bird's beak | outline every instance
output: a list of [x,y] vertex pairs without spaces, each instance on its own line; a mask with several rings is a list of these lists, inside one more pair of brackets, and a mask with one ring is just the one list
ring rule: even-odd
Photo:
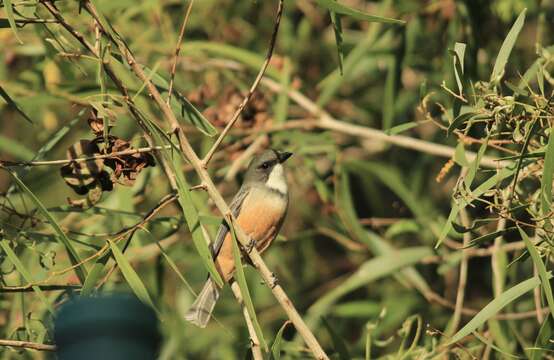
[[278,154],[278,158],[280,163],[283,163],[294,154],[290,152],[279,152]]

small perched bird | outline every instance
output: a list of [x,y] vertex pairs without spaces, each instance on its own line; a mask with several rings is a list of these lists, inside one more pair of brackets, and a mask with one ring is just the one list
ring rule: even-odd
[[[230,208],[240,227],[253,240],[258,251],[263,252],[277,236],[285,217],[288,204],[288,188],[283,164],[293,153],[268,149],[253,159],[249,165],[242,186],[231,202]],[[211,245],[212,254],[216,268],[223,279],[227,282],[232,278],[235,268],[232,239],[227,223],[223,221],[219,228],[215,241]],[[219,295],[220,287],[209,277],[202,290],[184,318],[203,329],[209,321]]]

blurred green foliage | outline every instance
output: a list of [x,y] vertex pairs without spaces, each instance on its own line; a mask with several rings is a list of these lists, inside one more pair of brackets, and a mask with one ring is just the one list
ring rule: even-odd
[[[345,13],[329,15],[329,1],[286,1],[274,55],[266,75],[286,88],[300,92],[340,121],[456,147],[456,155],[452,161],[364,136],[302,126],[315,116],[284,92],[274,93],[262,84],[210,165],[211,174],[228,200],[240,186],[241,174],[226,176],[232,165],[251,144],[267,133],[269,145],[296,153],[288,164],[291,204],[284,229],[264,258],[327,352],[338,358],[503,358],[512,354],[533,359],[546,358],[552,350],[551,316],[534,308],[552,306],[548,271],[552,269],[551,185],[554,160],[552,81],[554,4],[548,0],[470,1],[436,0],[338,1],[349,8],[405,21],[404,25],[362,21]],[[208,329],[199,330],[182,319],[207,275],[178,202],[170,202],[143,223],[142,219],[172,190],[160,163],[155,166],[142,168],[131,179],[123,174],[110,191],[97,185],[86,195],[77,195],[60,174],[61,165],[11,166],[0,174],[0,208],[2,291],[0,310],[1,338],[46,343],[52,342],[52,316],[48,309],[80,291],[79,278],[67,267],[84,258],[84,292],[133,291],[160,312],[164,342],[159,359],[204,358],[243,358],[249,354],[250,341],[241,310],[228,288],[224,290]],[[0,159],[4,161],[43,161],[79,157],[66,152],[77,142],[110,135],[135,148],[148,147],[142,131],[125,106],[123,98],[97,61],[35,0],[4,0],[0,12],[0,97]],[[177,66],[172,107],[197,153],[205,154],[237,106],[263,61],[272,31],[277,2],[204,0],[194,2]],[[119,33],[160,91],[167,90],[174,53],[187,2],[174,0],[120,1],[94,0],[94,4]],[[311,357],[269,290],[250,266],[244,271],[262,331],[274,354],[285,358]],[[162,118],[143,85],[126,66],[115,46],[96,34],[94,21],[76,2],[55,1],[63,17],[102,53],[125,85],[144,118],[153,123]],[[204,191],[192,191],[188,205],[213,237],[221,220]],[[483,168],[466,153],[480,151],[482,155],[512,161],[500,170]],[[1,358],[40,358],[44,353],[1,347]],[[453,311],[460,294],[459,279],[463,261],[467,270],[463,311]],[[187,164],[179,162],[190,186],[199,182]],[[519,15],[521,30],[506,38]],[[517,225],[532,233],[532,240],[517,231]],[[174,149],[164,149],[164,157],[175,159]],[[460,249],[463,243],[473,246],[468,253]],[[109,144],[99,143],[98,154]],[[505,308],[498,319],[490,318]]]

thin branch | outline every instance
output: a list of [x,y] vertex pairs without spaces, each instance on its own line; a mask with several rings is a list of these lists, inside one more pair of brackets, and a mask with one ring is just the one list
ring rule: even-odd
[[224,178],[225,181],[229,181],[235,178],[237,174],[246,163],[248,159],[254,155],[258,150],[266,145],[270,141],[267,135],[264,134],[257,137],[244,152],[233,161],[230,166]]
[[263,77],[271,59],[275,45],[283,8],[283,4],[284,0],[279,0],[276,18],[273,32],[271,38],[269,48],[267,52],[265,60],[257,76],[245,97],[220,135],[206,155],[202,160],[202,167],[207,168],[209,162],[217,149],[229,131],[238,119]]
[[[81,287],[81,285],[61,284],[48,284],[44,285],[36,285],[43,291],[52,291],[79,290]],[[10,286],[6,286],[4,287],[0,287],[0,293],[9,293],[30,292],[35,290],[31,288],[33,287]]]
[[[534,294],[535,311],[538,323],[541,324],[544,322],[544,315],[541,310],[542,310],[541,297],[541,286],[536,286],[533,292]],[[539,276],[538,270],[536,266],[534,264],[533,267],[533,275],[538,278]]]
[[[500,313],[493,316],[493,319],[500,320],[519,320],[531,318],[536,316],[536,310],[529,311],[510,313]],[[429,291],[425,294],[425,298],[429,300],[431,303],[435,303],[447,308],[454,310],[456,307],[456,305],[446,299],[433,291]],[[466,308],[462,307],[460,311],[462,315],[468,317],[472,317],[479,313],[480,310],[470,308]],[[549,314],[549,308],[547,307],[540,310],[545,314]]]
[[0,164],[1,164],[7,167],[14,166],[40,166],[61,165],[71,163],[75,163],[101,159],[109,159],[114,158],[118,156],[129,155],[140,153],[148,153],[159,150],[167,150],[172,149],[170,145],[166,146],[162,146],[146,147],[135,149],[126,150],[112,153],[79,158],[69,159],[64,159],[45,161],[16,162],[4,160],[0,160]]
[[[261,84],[276,92],[287,91],[289,97],[299,105],[311,114],[319,118],[313,125],[318,128],[328,130],[332,130],[350,135],[356,137],[382,141],[413,150],[434,155],[448,158],[452,158],[455,153],[455,148],[440,144],[433,143],[418,139],[400,135],[389,135],[380,130],[343,122],[335,119],[329,114],[322,109],[314,102],[298,91],[291,89],[285,89],[278,83],[268,78],[261,80]],[[482,156],[480,165],[490,168],[501,168],[513,163],[509,161],[497,160],[487,156]],[[468,161],[473,161],[476,157],[475,152],[466,151],[466,156]]]
[[170,101],[172,94],[177,63],[178,63],[179,55],[184,37],[185,31],[194,1],[195,0],[190,0],[189,4],[186,10],[185,16],[181,27],[177,43],[174,54],[174,59],[171,70],[168,91],[167,104],[170,105]]
[[252,320],[244,303],[242,294],[239,286],[237,282],[233,279],[230,285],[234,295],[242,310],[248,330],[251,341],[251,346],[252,356],[254,360],[263,360],[263,357],[259,340],[255,330],[253,324]]
[[[462,258],[460,263],[458,284],[455,307],[448,333],[451,335],[457,331],[461,320],[461,312],[464,302],[468,271],[468,251],[467,246],[471,243],[471,232],[465,232],[463,235],[463,243]],[[468,214],[466,209],[460,209],[460,218],[463,226],[470,227],[471,225]],[[465,167],[460,176],[464,176],[467,171]]]
[[[178,139],[180,148],[195,170],[201,181],[206,184],[208,193],[221,213],[222,213],[229,226],[233,226],[236,221],[224,199],[218,191],[210,176],[185,136],[172,110],[163,100],[158,90],[146,75],[143,70],[125,44],[117,39],[113,39],[109,32],[104,31],[105,35],[116,45],[136,76],[145,83],[153,99],[161,110],[164,118],[172,128]],[[294,306],[280,285],[275,283],[275,276],[267,267],[256,248],[247,253],[252,263],[261,275],[265,282],[281,305],[312,352],[317,359],[329,359],[321,347],[314,335],[306,325]],[[243,247],[248,247],[250,239],[239,226],[236,230],[237,237]],[[88,1],[84,1],[84,8],[97,20],[99,15],[94,5]]]
[[[85,39],[83,35],[70,25],[63,17],[54,4],[52,0],[39,0],[55,18],[70,34],[101,62],[106,73],[110,78],[121,93],[129,111],[137,121],[138,124],[144,132],[144,136],[146,140],[151,147],[154,147],[154,142],[145,124],[141,115],[133,101],[125,85],[116,75],[109,62],[103,61],[101,58],[101,54],[97,52],[95,48]],[[155,154],[158,161],[162,166],[167,176],[172,189],[176,189],[176,183],[175,176],[172,172],[170,167],[165,158],[165,157]],[[98,24],[101,28],[100,20],[96,17],[94,19]]]
[[5,346],[30,349],[42,351],[56,351],[56,346],[54,345],[44,344],[25,341],[10,340],[6,340],[2,339],[1,341],[0,339],[0,346]]

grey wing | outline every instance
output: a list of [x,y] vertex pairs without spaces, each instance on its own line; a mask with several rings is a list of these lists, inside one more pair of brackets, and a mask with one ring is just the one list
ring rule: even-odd
[[[228,224],[223,220],[219,228],[215,239],[211,245],[212,257],[215,259],[219,252],[223,244],[225,238],[229,230]],[[245,198],[248,193],[248,189],[242,186],[239,192],[235,196],[232,201],[230,205],[230,209],[234,217],[238,217],[242,205]]]

